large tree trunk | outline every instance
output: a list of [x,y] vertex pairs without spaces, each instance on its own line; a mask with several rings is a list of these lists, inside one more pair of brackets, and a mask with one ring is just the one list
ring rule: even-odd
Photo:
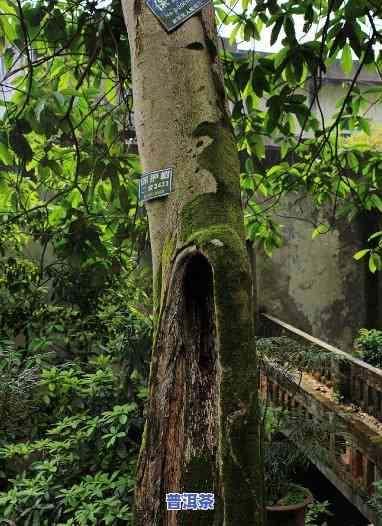
[[[222,79],[217,53],[217,39],[212,6],[193,17],[172,33],[167,33],[142,0],[122,0],[131,49],[133,73],[134,114],[140,157],[144,172],[173,167],[175,189],[170,195],[147,203],[153,259],[154,283],[155,334],[150,375],[150,400],[138,468],[135,501],[135,524],[139,526],[167,525],[259,526],[263,524],[263,515],[257,396],[257,383],[250,270],[245,245],[239,183],[239,163],[232,130],[227,117]],[[215,511],[166,511],[165,494],[169,492],[213,492],[215,496]]]

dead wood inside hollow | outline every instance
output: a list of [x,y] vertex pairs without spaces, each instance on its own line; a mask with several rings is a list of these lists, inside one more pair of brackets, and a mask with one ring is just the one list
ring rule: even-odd
[[185,303],[184,330],[185,336],[190,345],[195,347],[195,354],[198,361],[200,372],[206,374],[211,373],[213,369],[216,355],[214,345],[215,330],[214,323],[213,280],[213,274],[211,266],[203,255],[199,253],[191,257],[187,265],[183,281]]

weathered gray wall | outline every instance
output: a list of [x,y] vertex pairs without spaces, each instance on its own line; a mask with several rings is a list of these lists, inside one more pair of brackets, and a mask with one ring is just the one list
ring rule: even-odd
[[352,256],[364,246],[364,227],[361,222],[348,223],[344,221],[337,224],[335,229],[312,240],[313,225],[309,221],[327,223],[329,213],[322,208],[316,209],[309,200],[295,194],[285,200],[276,218],[284,227],[285,245],[280,249],[276,249],[271,259],[257,250],[256,259],[256,274],[258,306],[260,310],[265,311],[315,336],[344,350],[349,350],[360,327],[375,326],[376,321],[372,320],[373,315],[381,321],[381,305],[370,304],[370,299],[378,289],[375,277],[371,276],[367,268],[367,261],[355,261]]

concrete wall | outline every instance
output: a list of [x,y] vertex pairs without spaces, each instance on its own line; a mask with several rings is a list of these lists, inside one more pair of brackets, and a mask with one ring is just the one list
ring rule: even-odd
[[[363,225],[357,222],[350,224],[343,222],[339,223],[336,229],[312,240],[311,236],[313,227],[307,220],[326,223],[327,219],[325,210],[315,208],[308,198],[293,195],[285,199],[276,218],[284,227],[285,245],[280,249],[276,249],[271,259],[262,253],[256,253],[256,272],[258,307],[260,311],[265,311],[327,342],[340,347],[345,350],[350,350],[354,338],[361,327],[376,325],[370,318],[376,308],[369,305],[369,294],[373,278],[366,267],[366,260],[356,262],[352,255],[363,246]],[[379,313],[381,317],[380,304]]]

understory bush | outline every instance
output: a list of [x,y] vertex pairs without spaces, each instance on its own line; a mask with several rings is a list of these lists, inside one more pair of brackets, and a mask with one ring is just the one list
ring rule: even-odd
[[147,395],[148,362],[152,327],[150,302],[142,287],[146,278],[136,271],[122,272],[97,294],[93,291],[95,309],[85,312],[80,303],[59,297],[50,303],[48,292],[38,285],[38,273],[31,263],[18,259],[11,260],[12,278],[5,274],[10,262],[2,266],[0,297],[0,517],[7,524],[29,526],[115,525],[131,523],[134,476],[144,419],[144,408]]
[[312,504],[308,505],[305,520],[305,526],[324,526],[328,523],[322,521],[325,516],[333,516],[333,513],[329,512],[330,504],[327,500],[322,502],[314,501]]
[[379,522],[374,526],[382,526],[382,480],[379,480],[373,483],[375,490],[374,494],[373,495],[370,499],[369,501],[369,505],[374,509],[377,515]]
[[359,336],[355,339],[355,344],[359,357],[369,364],[377,367],[382,368],[382,331],[375,329],[367,330],[369,329],[362,328],[359,332]]

